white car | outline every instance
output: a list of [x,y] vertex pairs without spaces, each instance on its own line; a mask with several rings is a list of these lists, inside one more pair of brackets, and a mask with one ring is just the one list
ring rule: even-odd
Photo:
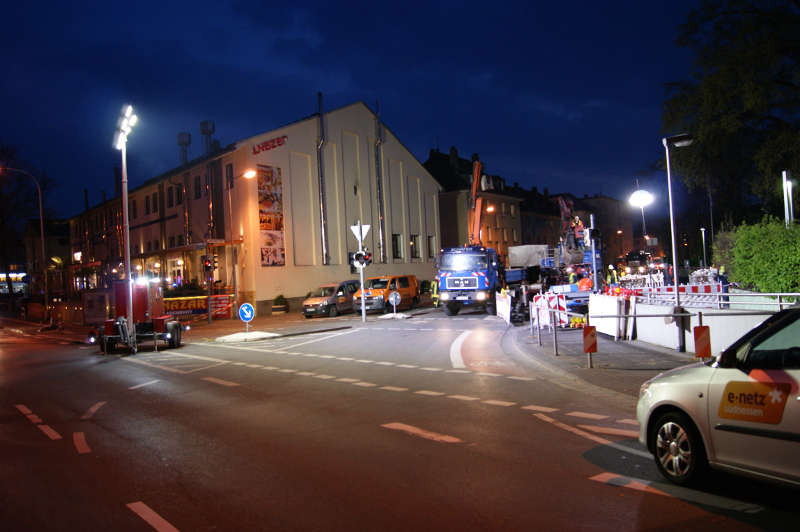
[[707,466],[743,475],[800,486],[800,338],[800,307],[779,312],[770,317],[709,362],[693,364],[660,374],[642,385],[637,406],[637,417],[640,424],[639,439],[654,456],[657,467],[666,478],[677,484],[689,485],[699,478]]

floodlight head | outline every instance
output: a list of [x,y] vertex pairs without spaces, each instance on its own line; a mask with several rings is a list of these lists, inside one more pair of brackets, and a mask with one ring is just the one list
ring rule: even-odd
[[255,170],[251,169],[249,169],[242,175],[247,179],[252,179],[256,174]]
[[133,111],[132,105],[129,104],[125,106],[123,115],[125,118],[129,118],[132,115]]
[[629,204],[635,207],[639,208],[643,208],[651,204],[654,200],[653,195],[647,191],[643,190],[636,190],[629,198]]
[[695,139],[691,135],[686,133],[682,133],[661,139],[664,146],[685,147],[691,145]]

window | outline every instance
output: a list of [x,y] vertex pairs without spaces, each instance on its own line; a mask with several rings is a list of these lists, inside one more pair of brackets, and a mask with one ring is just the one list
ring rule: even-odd
[[516,214],[516,206],[515,204],[511,204],[510,207],[510,214],[513,218]]
[[427,257],[431,259],[435,258],[435,245],[434,236],[428,234],[427,239]]
[[181,186],[177,186],[176,189],[176,203],[177,205],[181,205],[183,201],[183,191]]
[[234,187],[233,164],[227,164],[225,168],[226,168],[226,179],[228,188],[231,189]]
[[201,198],[202,194],[201,183],[201,178],[199,175],[194,177],[194,198],[197,199]]
[[507,228],[503,228],[503,240],[504,242],[508,242],[508,230]]
[[153,210],[154,213],[158,212],[158,193],[154,192],[152,196]]
[[174,206],[174,190],[172,186],[167,187],[167,207],[170,208]]
[[207,172],[204,177],[205,177],[205,188],[204,186],[205,191],[205,195],[208,196],[210,188],[210,176]]
[[175,247],[175,238],[174,236],[170,236],[169,239],[169,248],[171,248]]
[[151,211],[150,196],[145,196],[145,215],[149,215]]
[[504,202],[502,202],[501,205],[501,211],[503,215],[506,215],[507,213],[507,204]]
[[512,231],[513,240],[515,243],[519,241],[519,237],[518,232],[516,228],[515,227]]
[[747,367],[751,369],[777,370],[800,369],[800,351],[797,347],[800,343],[800,319],[795,319],[793,322],[774,332],[770,332],[768,336],[759,342],[756,336],[756,343],[747,356]]
[[411,235],[409,245],[410,243],[410,254],[411,258],[420,258],[420,240],[419,235]]
[[183,246],[184,244],[184,236],[182,235],[178,235],[178,239],[177,237],[178,242],[178,246]]
[[392,251],[394,259],[403,259],[402,246],[402,234],[392,234]]
[[137,216],[137,206],[136,201],[134,198],[131,202],[131,215],[134,220]]
[[149,240],[147,243],[147,252],[151,252],[152,250],[152,244]]
[[160,248],[160,240],[154,240],[153,243],[153,247],[154,251],[158,251]]
[[409,282],[408,277],[399,277],[398,280],[398,287],[401,288],[408,288],[409,286]]

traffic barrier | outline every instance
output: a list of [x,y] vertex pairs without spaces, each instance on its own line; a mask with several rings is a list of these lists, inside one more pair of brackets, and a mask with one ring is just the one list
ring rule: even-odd
[[694,338],[695,356],[698,358],[708,358],[712,357],[710,339],[710,331],[709,326],[698,325],[694,327],[693,334],[694,332]]
[[569,319],[566,310],[566,297],[562,294],[557,294],[547,293],[534,295],[534,307],[536,308],[540,324],[544,326],[551,326],[550,310],[557,310],[557,322],[560,327],[568,327]]

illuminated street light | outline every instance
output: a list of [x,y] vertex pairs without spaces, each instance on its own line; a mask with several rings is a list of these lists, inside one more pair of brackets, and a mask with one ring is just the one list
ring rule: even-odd
[[[675,306],[679,308],[680,300],[678,282],[677,255],[673,206],[671,183],[671,172],[669,152],[669,147],[672,146],[677,148],[682,147],[689,146],[694,140],[692,136],[686,133],[675,135],[670,137],[662,138],[662,143],[665,148],[665,154],[667,170],[668,191],[671,235],[672,254],[673,272],[672,271],[675,296]],[[683,328],[678,326],[678,352],[685,352],[685,340]]]
[[132,344],[132,348],[135,353],[135,342],[136,336],[133,321],[133,279],[130,260],[130,231],[128,209],[128,187],[126,153],[127,137],[138,121],[131,105],[124,105],[120,116],[114,139],[114,147],[121,151],[122,169],[121,183],[122,187],[123,218],[124,226],[124,261],[128,287],[127,314],[128,329]]
[[487,213],[492,213],[496,210],[495,209],[494,205],[489,205],[486,210]]
[[643,208],[653,203],[654,199],[652,194],[645,190],[636,190],[629,198],[629,205],[640,208],[642,217],[642,232],[643,236],[647,235],[645,219]]
[[5,170],[18,172],[31,178],[36,186],[38,194],[40,231],[41,243],[42,265],[42,269],[44,296],[44,314],[43,318],[46,322],[49,314],[47,267],[48,261],[45,252],[45,242],[43,220],[42,195],[41,189],[39,183],[35,177],[27,171],[19,169],[6,167],[1,167],[0,171]]
[[706,229],[703,227],[700,228],[702,241],[703,255],[703,268],[707,268],[708,262],[707,264],[706,250],[705,237],[705,233]]
[[[230,241],[232,248],[232,257],[233,267],[232,278],[234,289],[234,313],[238,311],[238,280],[237,276],[238,256],[238,249],[234,243],[234,234],[232,222],[232,207],[231,190],[235,176],[231,176],[231,180],[228,184],[228,213],[230,233]],[[244,178],[249,180],[256,176],[256,172],[252,169],[248,169],[243,175]]]

